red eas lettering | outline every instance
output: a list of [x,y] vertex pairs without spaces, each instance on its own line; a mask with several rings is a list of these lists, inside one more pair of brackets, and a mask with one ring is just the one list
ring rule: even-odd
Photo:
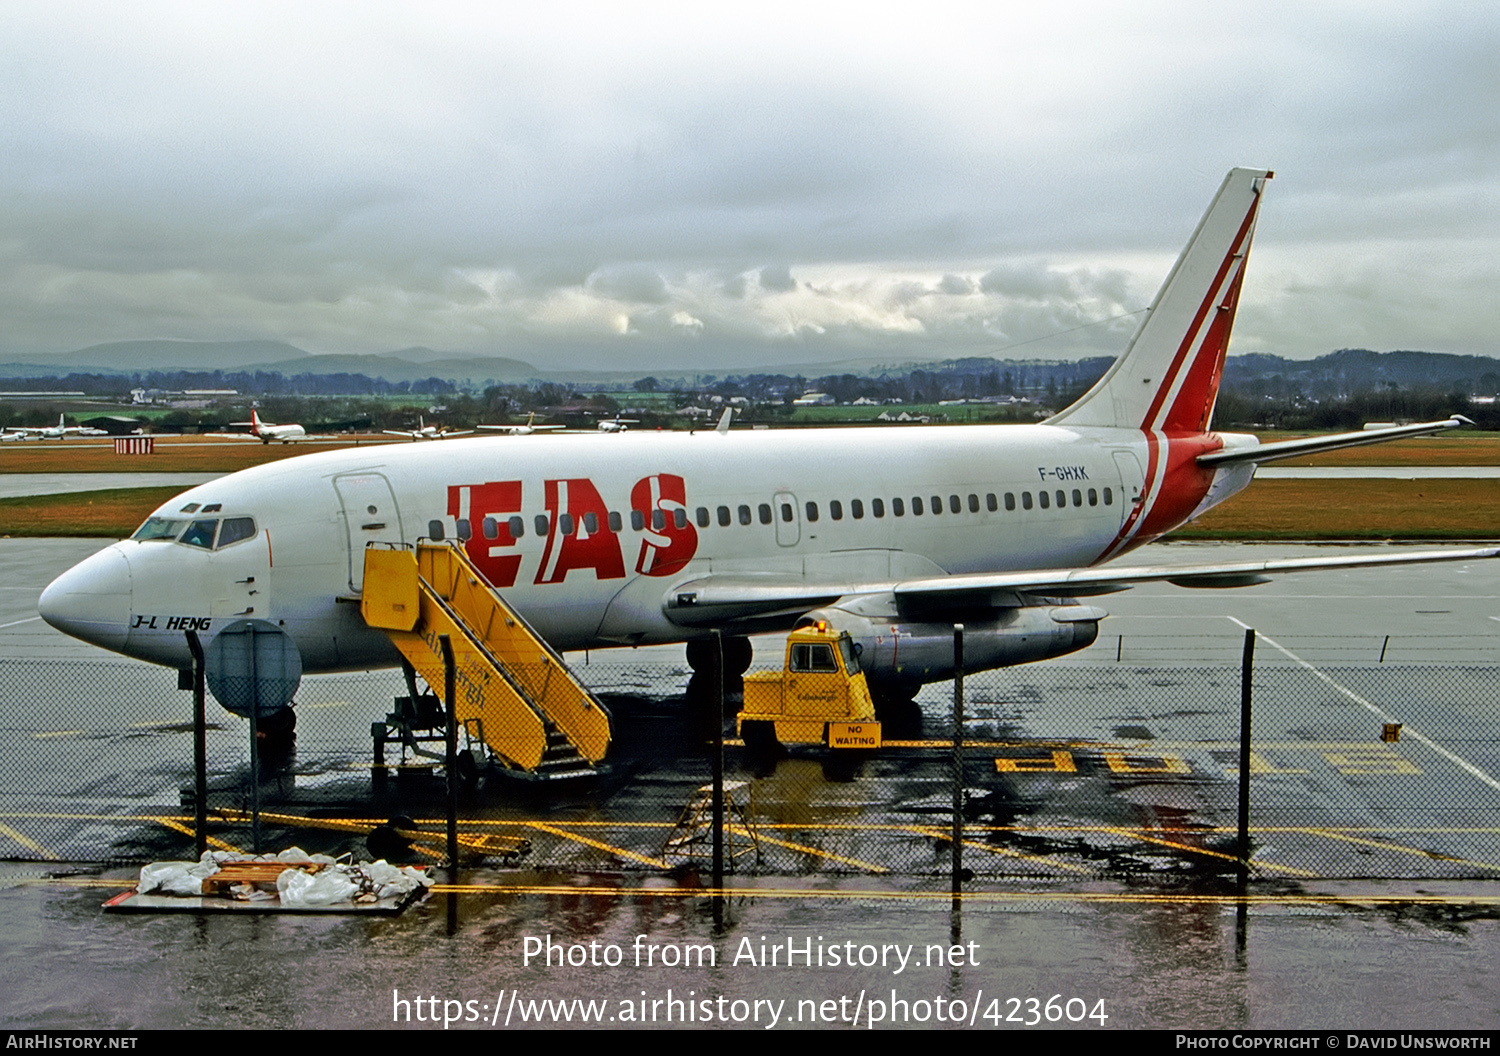
[[469,519],[471,536],[463,542],[466,553],[487,580],[497,588],[514,586],[522,555],[503,553],[502,548],[517,545],[508,525],[509,515],[520,511],[522,490],[521,481],[505,481],[471,485],[450,486],[448,490],[448,515],[455,519]]
[[[592,568],[598,580],[625,578],[621,548],[617,536],[609,529],[607,508],[592,482],[583,478],[544,481],[545,505],[549,515],[549,530],[541,563],[534,583],[561,583],[573,569]],[[562,525],[563,516],[569,517],[570,524]]]
[[644,516],[644,534],[635,564],[635,571],[650,576],[668,576],[678,571],[688,563],[697,551],[697,531],[686,515],[684,478],[674,474],[656,474],[640,479],[631,490],[631,507]]

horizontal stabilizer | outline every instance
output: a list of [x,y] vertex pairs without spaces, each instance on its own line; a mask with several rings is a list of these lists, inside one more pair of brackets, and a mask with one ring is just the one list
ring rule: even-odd
[[1471,420],[1460,415],[1454,415],[1446,420],[1323,436],[1318,436],[1221,450],[1198,456],[1198,465],[1212,466],[1251,462],[1257,464],[1351,447],[1368,445],[1401,438],[1432,434],[1455,428],[1474,424]]

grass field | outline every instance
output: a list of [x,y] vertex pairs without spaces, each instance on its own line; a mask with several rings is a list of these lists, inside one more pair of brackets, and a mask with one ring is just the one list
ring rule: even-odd
[[[1373,479],[1365,480],[1263,480],[1173,536],[1179,537],[1261,540],[1336,539],[1484,539],[1500,537],[1500,480],[1429,479],[1414,481]],[[0,448],[0,473],[57,472],[230,472],[277,459],[328,449],[330,445],[266,445],[226,440],[212,441],[190,438],[159,438],[155,455],[119,457],[107,443],[81,441],[11,444]],[[154,510],[180,488],[143,488],[0,500],[0,535],[126,537]],[[1500,464],[1500,435],[1470,432],[1350,449],[1281,464],[1290,465],[1474,466]],[[1264,434],[1262,440],[1289,438],[1292,434]]]

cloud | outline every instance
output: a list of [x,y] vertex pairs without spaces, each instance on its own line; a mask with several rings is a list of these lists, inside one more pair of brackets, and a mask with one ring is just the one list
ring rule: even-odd
[[1500,231],[1500,89],[1490,69],[1500,45],[1500,8],[1443,2],[1381,9],[1277,2],[1202,20],[1187,2],[1079,3],[1040,9],[961,4],[951,18],[921,20],[878,5],[853,21],[835,8],[703,9],[376,7],[354,22],[338,6],[61,3],[0,9],[0,83],[10,118],[0,126],[0,312],[7,321],[0,356],[138,337],[282,337],[318,351],[365,351],[412,343],[465,353],[521,340],[549,367],[619,361],[596,342],[635,331],[679,339],[684,365],[785,363],[790,340],[807,360],[969,354],[1019,341],[1046,355],[1119,350],[1121,323],[1103,321],[1146,304],[1229,166],[1264,163],[1277,169],[1261,219],[1234,344],[1306,357],[1353,344],[1490,352],[1500,321],[1489,294]]
[[761,289],[770,292],[788,292],[797,288],[797,282],[791,275],[789,266],[784,265],[777,266],[766,266],[759,270],[758,281]]

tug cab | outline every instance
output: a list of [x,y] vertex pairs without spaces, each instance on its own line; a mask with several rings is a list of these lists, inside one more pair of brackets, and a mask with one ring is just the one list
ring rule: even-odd
[[871,749],[881,747],[880,723],[876,721],[873,702],[849,633],[832,630],[824,620],[794,630],[787,639],[782,671],[748,673],[744,677],[744,706],[738,718],[738,732],[748,748],[769,748],[776,744],[814,744],[833,749]]

